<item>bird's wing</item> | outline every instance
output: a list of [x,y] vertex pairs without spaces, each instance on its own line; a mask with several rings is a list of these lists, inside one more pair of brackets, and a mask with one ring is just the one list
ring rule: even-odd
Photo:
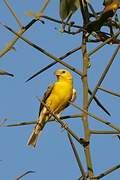
[[[45,102],[50,95],[54,86],[54,84],[53,84],[49,86],[48,87],[48,88],[46,92],[45,92],[42,100],[45,104]],[[40,117],[41,110],[42,110],[44,106],[41,102],[39,110],[39,115]]]
[[76,89],[73,88],[73,91],[72,96],[70,100],[65,107],[66,109],[70,104],[70,102],[74,102],[77,96],[77,92]]
[[[36,144],[38,137],[39,136],[41,131],[43,128],[45,124],[45,122],[44,122],[47,115],[45,113],[47,111],[46,108],[44,109],[44,105],[41,103],[39,112],[39,116],[37,124],[35,126],[33,131],[28,140],[28,145],[32,145],[34,148],[36,145]],[[53,84],[49,86],[47,90],[44,94],[42,101],[45,103],[47,99],[50,95],[54,86],[54,84]],[[43,111],[45,110],[45,112]]]
[[70,101],[70,102],[74,102],[77,96],[77,92],[76,89],[73,89],[72,97]]

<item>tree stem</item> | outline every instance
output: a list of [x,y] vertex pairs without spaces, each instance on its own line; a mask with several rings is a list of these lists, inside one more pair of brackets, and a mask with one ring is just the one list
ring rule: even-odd
[[[83,33],[82,47],[83,61],[83,76],[82,80],[83,84],[83,110],[84,108],[87,112],[88,110],[87,106],[88,102],[88,82],[87,71],[89,62],[89,58],[88,58],[86,45],[85,34]],[[94,176],[93,173],[93,171],[92,164],[90,150],[89,145],[88,143],[85,147],[84,145],[84,150],[86,158],[86,160],[88,171],[88,176],[90,177]],[[88,120],[88,114],[84,112],[83,113],[83,123],[84,129],[85,139],[88,141],[90,141],[90,132]]]

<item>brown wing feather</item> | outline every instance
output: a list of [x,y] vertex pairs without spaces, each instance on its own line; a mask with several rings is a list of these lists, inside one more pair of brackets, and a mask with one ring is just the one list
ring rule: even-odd
[[[48,98],[51,93],[54,86],[54,84],[53,84],[49,86],[48,87],[48,88],[46,92],[45,92],[42,100],[45,104],[46,99]],[[39,110],[39,115],[40,117],[41,110],[42,110],[44,106],[41,102]]]
[[[38,137],[39,137],[42,130],[45,124],[45,121],[44,123],[40,121],[42,120],[40,119],[44,120],[45,116],[46,116],[44,111],[44,106],[41,102],[39,113],[39,116],[38,121],[31,135],[30,136],[28,141],[28,145],[32,145],[34,148],[36,145],[36,144]],[[47,90],[44,94],[43,98],[43,102],[47,101],[46,100],[49,96],[50,95],[53,88],[54,84],[50,86],[49,86]]]

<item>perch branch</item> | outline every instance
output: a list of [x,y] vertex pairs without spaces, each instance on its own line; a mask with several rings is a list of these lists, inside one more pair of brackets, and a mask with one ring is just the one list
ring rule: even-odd
[[37,99],[44,105],[51,115],[55,118],[58,123],[60,123],[63,128],[73,137],[81,144],[85,146],[85,145],[89,143],[88,141],[82,138],[80,138],[69,128],[67,124],[60,120],[61,119],[57,117],[49,108],[40,98]]
[[[35,121],[28,121],[30,122],[26,121],[18,123],[10,124],[1,124],[0,126],[3,127],[12,127],[21,126],[32,125],[37,123],[37,120],[33,120]],[[65,120],[68,119],[81,117],[82,119],[82,115],[76,114],[75,115],[71,115],[60,117],[61,120]],[[53,118],[51,119],[47,122],[51,122],[56,120]]]

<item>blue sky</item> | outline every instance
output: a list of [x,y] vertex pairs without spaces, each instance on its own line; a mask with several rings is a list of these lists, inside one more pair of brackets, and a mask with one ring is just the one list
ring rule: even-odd
[[[45,180],[49,179],[68,180],[76,180],[81,175],[78,167],[65,131],[62,130],[59,124],[53,122],[46,125],[35,149],[30,148],[26,145],[28,138],[34,126],[33,125],[11,128],[1,127],[0,132],[0,140],[1,144],[0,153],[0,177],[4,180],[11,180],[28,170],[32,170],[36,173],[25,176],[23,179],[35,180],[40,179]],[[0,69],[3,69],[14,74],[14,78],[2,76],[0,78],[0,119],[7,118],[9,124],[25,121],[37,120],[39,108],[39,103],[36,96],[42,97],[48,85],[55,81],[56,79],[53,73],[57,68],[64,68],[59,63],[26,84],[25,80],[31,76],[32,74],[53,61],[53,60],[31,47],[21,40],[19,40],[15,45],[16,51],[12,50],[0,59]],[[70,35],[59,33],[60,25],[45,20],[45,24],[44,25],[39,22],[35,23],[24,35],[25,37],[54,55],[59,57],[68,51],[76,47],[80,46],[81,40],[81,35],[72,36]],[[119,154],[120,142],[115,135],[93,135],[91,138],[91,152],[94,170],[96,175],[113,166],[118,164],[120,161]],[[89,77],[89,85],[92,90],[95,86],[96,82],[98,81],[112,54],[116,47],[116,45],[107,45],[94,55],[91,56],[91,67],[88,71]],[[120,112],[119,110],[120,102],[118,97],[114,97],[98,90],[97,94],[101,101],[111,113],[111,117],[107,116],[93,101],[89,111],[105,119],[110,121],[119,127],[120,125]],[[25,25],[31,21],[30,17],[25,16],[25,13],[31,10],[37,13],[44,1],[39,2],[34,0],[24,1],[25,0],[15,1],[9,0],[10,4],[13,8],[24,25]],[[120,63],[118,54],[114,62],[102,84],[102,86],[108,89],[111,89],[116,92],[119,92],[120,87],[119,78],[119,71]],[[0,4],[0,21],[11,27],[16,31],[18,31],[19,27],[11,14],[8,10],[3,1]],[[74,66],[78,69],[82,70],[82,57],[80,51],[66,58],[66,62]],[[55,18],[59,18],[59,1],[54,1],[52,0],[46,10],[44,14]],[[81,106],[82,106],[82,83],[80,77],[73,72],[74,80],[74,85],[77,90],[78,97],[75,102]],[[0,27],[0,50],[15,36],[2,27]],[[83,129],[81,119],[71,119],[67,121],[71,129],[81,136],[83,135]],[[106,130],[111,129],[104,125],[89,117],[90,127],[93,129]],[[106,180],[120,179],[120,170],[118,170],[102,179]],[[76,144],[85,168],[86,168],[84,153],[82,147],[75,141]],[[64,111],[63,115],[81,113],[77,109],[70,107]],[[81,24],[80,12],[77,12],[73,18],[79,24]],[[94,0],[92,1],[98,12],[102,6],[102,3],[97,5]],[[99,44],[90,44],[88,47],[88,52]]]

